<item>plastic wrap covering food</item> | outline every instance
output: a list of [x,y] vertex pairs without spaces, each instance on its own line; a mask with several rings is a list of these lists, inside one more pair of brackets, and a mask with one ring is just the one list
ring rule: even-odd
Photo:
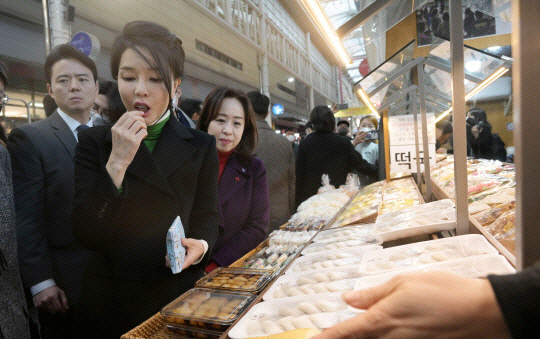
[[161,314],[164,316],[166,324],[177,327],[197,328],[223,332],[235,321],[256,297],[254,294],[243,292],[233,292],[229,291],[195,288],[188,291],[172,302],[161,310]]
[[377,217],[379,204],[382,199],[382,188],[381,186],[368,190],[361,190],[353,199],[353,200],[349,206],[336,220],[331,227],[334,228],[346,226],[350,224],[365,221],[372,220]]
[[515,240],[515,208],[504,213],[496,220],[490,225],[485,228],[491,234],[498,240]]
[[340,239],[350,237],[355,237],[369,235],[372,224],[360,224],[358,225],[351,225],[351,226],[328,230],[319,232],[313,240],[314,243],[323,242],[334,242],[334,239]]
[[377,223],[372,226],[371,233],[379,235],[385,242],[405,238],[444,231],[448,231],[456,228],[456,214],[454,208],[448,208],[450,209],[434,210],[430,213],[419,214],[411,218],[412,214],[403,214],[404,219],[400,221],[399,218],[395,218],[392,222],[382,223]]
[[253,269],[239,268],[221,267],[216,269],[196,282],[195,287],[218,289],[222,289],[257,293],[264,288],[268,282],[272,279],[273,272],[268,270]]
[[341,293],[333,293],[329,294],[310,295],[280,299],[267,301],[260,303],[251,308],[246,314],[228,333],[229,337],[235,339],[262,336],[276,334],[297,329],[310,328],[324,329],[331,327],[356,315],[354,312],[349,311],[347,305],[341,298]]
[[377,224],[381,223],[385,223],[400,222],[407,220],[411,220],[420,216],[424,215],[428,215],[434,213],[434,211],[438,211],[448,209],[454,209],[454,204],[449,198],[425,204],[423,204],[399,211],[382,215],[377,218]]
[[309,221],[323,220],[326,221],[332,219],[350,199],[348,195],[342,192],[344,190],[334,190],[334,191],[327,193],[315,195],[303,202],[298,208],[297,212],[290,218],[289,222],[296,223],[301,223]]
[[486,213],[476,219],[482,226],[486,226],[491,224],[492,223],[502,215],[507,212],[511,210],[515,209],[515,203],[514,201],[506,203],[502,204],[501,204],[491,209]]
[[487,254],[498,254],[497,250],[491,245],[487,241],[483,235],[465,235],[410,244],[367,253],[364,257],[361,265],[360,272],[367,274],[377,274],[400,269],[446,261],[460,258],[469,257]]
[[304,246],[290,245],[272,245],[264,248],[247,259],[244,264],[243,268],[262,269],[272,270],[277,273],[285,266],[289,263],[296,254]]
[[347,176],[346,182],[344,185],[340,186],[340,190],[341,190],[350,198],[355,195],[358,191],[360,187],[360,181],[357,174],[349,173]]
[[263,298],[265,301],[303,295],[348,291],[353,289],[355,280],[361,276],[357,265],[355,266],[347,266],[316,270],[282,275],[276,281],[265,294]]
[[334,186],[330,184],[330,179],[328,175],[329,174],[323,174],[321,179],[322,183],[322,185],[318,190],[317,194],[322,194],[330,192],[336,189],[335,188]]
[[328,251],[311,254],[299,257],[292,263],[290,267],[285,273],[285,275],[290,274],[321,269],[341,267],[355,265],[357,269],[366,253],[381,249],[383,247],[379,245],[367,245],[365,246],[349,249],[346,251]]
[[308,242],[317,232],[315,231],[297,232],[285,231],[281,230],[277,230],[272,232],[269,236],[269,246],[280,245],[291,245],[302,246]]
[[343,250],[368,245],[378,245],[382,244],[382,240],[379,236],[375,235],[369,235],[365,236],[360,236],[346,241],[325,243],[314,243],[310,244],[303,249],[301,253],[304,255],[320,252],[331,250]]
[[308,219],[301,221],[289,221],[284,225],[280,227],[280,231],[281,230],[292,232],[300,232],[304,233],[306,232],[317,231],[321,229],[325,226],[327,221],[321,217],[312,217]]
[[469,204],[468,208],[469,214],[473,215],[474,214],[487,210],[491,209],[492,208],[488,205],[482,202],[474,202],[470,204]]

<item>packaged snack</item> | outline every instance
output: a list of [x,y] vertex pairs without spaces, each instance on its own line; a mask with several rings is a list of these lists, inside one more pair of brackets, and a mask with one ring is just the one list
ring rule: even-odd
[[329,174],[323,174],[322,179],[322,185],[319,189],[317,193],[317,194],[321,194],[333,191],[335,188],[334,186],[330,184],[330,179],[328,175]]
[[181,239],[185,238],[185,234],[183,226],[181,220],[178,215],[169,229],[167,233],[166,240],[167,253],[169,260],[171,269],[173,274],[176,274],[182,271],[182,269],[185,258],[186,251],[184,247],[181,242]]
[[266,270],[238,268],[230,268],[220,267],[197,281],[195,285],[196,287],[217,289],[224,289],[251,292],[255,293],[261,290],[272,279],[273,272]]
[[503,214],[496,220],[490,225],[485,229],[491,234],[498,240],[504,240],[502,239],[509,240],[515,237],[515,209],[511,209]]
[[477,219],[477,220],[482,226],[486,226],[492,223],[503,214],[515,208],[515,201],[505,203],[497,206],[492,209],[485,215]]

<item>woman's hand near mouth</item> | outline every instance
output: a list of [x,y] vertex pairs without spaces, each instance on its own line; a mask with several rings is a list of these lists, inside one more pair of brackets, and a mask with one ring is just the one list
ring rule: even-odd
[[136,111],[124,113],[111,130],[112,136],[112,149],[110,157],[107,163],[106,168],[113,182],[117,188],[121,187],[126,170],[132,161],[142,141],[147,135],[147,126],[143,117],[144,112]]

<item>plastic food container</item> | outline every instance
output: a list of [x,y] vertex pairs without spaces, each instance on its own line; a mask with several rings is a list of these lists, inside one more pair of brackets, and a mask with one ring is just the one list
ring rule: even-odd
[[168,338],[173,339],[189,339],[193,338],[212,339],[219,339],[223,333],[222,332],[206,331],[208,330],[190,328],[186,327],[179,327],[167,325],[167,332]]
[[264,295],[263,299],[266,301],[271,300],[292,297],[295,295],[306,295],[348,291],[354,288],[355,280],[362,276],[357,265],[340,267],[288,274],[282,275],[277,280]]
[[383,241],[381,237],[376,235],[366,235],[368,236],[358,237],[345,241],[338,242],[324,243],[313,243],[307,246],[302,250],[301,254],[304,255],[320,252],[332,250],[345,250],[358,247],[369,245],[380,245]]
[[373,224],[371,228],[371,233],[380,236],[385,242],[388,241],[437,232],[451,230],[456,228],[456,217],[454,208],[439,210],[434,210],[433,213],[419,215],[418,217],[410,219],[408,218],[402,221],[397,220],[393,222],[379,223]]
[[[496,254],[485,255],[452,260],[419,267],[412,267],[407,269],[399,270],[377,275],[364,276],[356,280],[354,290],[356,291],[378,286],[387,282],[397,275],[413,272],[432,272],[441,271],[454,273],[471,278],[478,278],[485,277],[491,274],[496,274],[498,275],[515,273],[516,271],[503,256]],[[353,311],[362,311],[353,307],[348,308]]]
[[302,328],[316,328],[321,329],[328,328],[357,315],[349,310],[347,305],[341,298],[341,293],[333,293],[329,294],[324,294],[287,298],[263,302],[253,306],[228,333],[229,337],[234,339],[264,336]]
[[345,251],[328,251],[320,252],[300,257],[296,259],[285,273],[286,274],[290,274],[305,271],[310,271],[320,269],[341,267],[354,265],[358,268],[362,262],[362,259],[366,253],[382,249],[382,246],[378,245],[367,245],[354,248],[351,248]]
[[453,209],[455,205],[450,199],[446,199],[424,204],[422,204],[402,210],[378,216],[376,223],[388,223],[398,221],[408,220],[413,219],[420,215],[434,213],[435,210]]
[[476,256],[488,254],[497,254],[497,251],[482,235],[472,234],[409,244],[371,252],[367,253],[364,257],[359,271],[365,274],[378,274],[400,269],[456,259]]
[[328,230],[319,232],[319,233],[312,241],[316,243],[323,242],[331,242],[335,239],[346,237],[352,237],[365,236],[370,234],[371,226],[374,224],[360,224],[362,225],[357,225]]
[[221,289],[250,292],[255,293],[264,288],[271,279],[274,272],[267,270],[240,268],[230,268],[222,267],[213,271],[209,274],[197,281],[195,285],[196,287],[217,289]]
[[161,310],[161,314],[165,317],[165,324],[175,327],[184,327],[222,332],[226,330],[242,313],[255,298],[256,296],[251,293],[195,288],[188,291],[172,302]]

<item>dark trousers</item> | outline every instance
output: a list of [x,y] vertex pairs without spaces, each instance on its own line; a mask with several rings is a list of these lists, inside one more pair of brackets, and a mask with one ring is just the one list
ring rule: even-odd
[[67,313],[63,314],[62,313],[52,314],[40,310],[38,316],[40,324],[40,331],[41,339],[71,339],[79,337],[76,331],[75,321],[76,305],[69,305],[69,309]]

